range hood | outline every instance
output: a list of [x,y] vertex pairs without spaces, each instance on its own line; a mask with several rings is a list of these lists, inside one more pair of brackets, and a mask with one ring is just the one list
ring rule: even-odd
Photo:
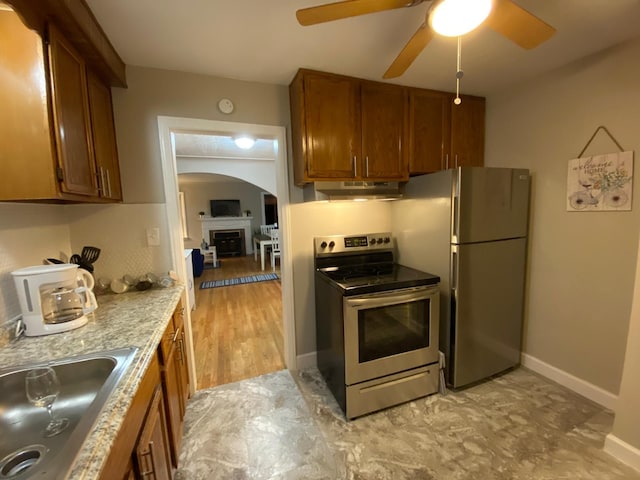
[[400,182],[366,181],[319,181],[305,187],[305,200],[325,200],[364,199],[389,199],[398,198],[402,197],[401,186]]

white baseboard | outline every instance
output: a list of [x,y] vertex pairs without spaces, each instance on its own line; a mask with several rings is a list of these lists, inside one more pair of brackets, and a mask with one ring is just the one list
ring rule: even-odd
[[617,399],[617,395],[614,394],[583,380],[527,354],[523,353],[521,357],[521,361],[522,365],[564,386],[589,399],[615,412]]
[[640,449],[637,448],[621,440],[613,434],[608,434],[605,440],[604,451],[622,462],[639,471],[640,471]]
[[317,366],[317,355],[315,351],[307,354],[298,355],[296,359],[297,369],[300,370],[307,368],[313,367]]

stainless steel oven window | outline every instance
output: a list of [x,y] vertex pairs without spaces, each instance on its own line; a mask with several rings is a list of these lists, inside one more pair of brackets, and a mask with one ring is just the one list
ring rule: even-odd
[[[344,298],[343,305],[345,364],[345,382],[349,385],[373,379],[433,363],[438,361],[439,306],[439,287],[436,285],[394,290]],[[405,331],[421,332],[422,327],[427,340],[422,346],[408,350],[399,347],[397,340],[393,338],[389,341],[396,344],[373,349],[376,338],[394,325],[396,330],[399,323]],[[370,352],[363,354],[377,357],[368,361],[361,361],[361,334],[370,346]],[[365,327],[370,333],[360,333],[360,318],[365,318]],[[419,333],[413,336],[414,342],[409,347],[413,347],[422,340],[415,342],[415,338],[423,336]],[[396,352],[386,356],[379,356],[384,350]],[[371,325],[366,324],[367,318],[371,318]],[[415,314],[411,321],[406,318]],[[416,329],[419,324],[424,325]],[[386,325],[384,329],[378,327]]]
[[359,362],[362,363],[423,348],[429,347],[430,341],[430,320],[429,316],[430,306],[429,298],[422,300],[362,310],[358,311],[358,348]]

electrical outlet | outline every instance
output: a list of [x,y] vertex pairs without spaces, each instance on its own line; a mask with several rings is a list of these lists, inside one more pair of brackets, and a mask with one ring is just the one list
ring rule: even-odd
[[148,246],[159,246],[160,244],[159,228],[157,227],[154,227],[146,229],[147,243]]

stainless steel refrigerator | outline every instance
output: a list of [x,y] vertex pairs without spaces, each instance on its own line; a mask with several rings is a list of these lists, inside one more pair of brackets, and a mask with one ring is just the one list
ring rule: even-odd
[[529,171],[525,169],[462,167],[413,178],[406,184],[404,198],[392,205],[392,228],[397,241],[399,263],[441,276],[440,349],[445,355],[446,363],[445,374],[448,385],[454,388],[463,387],[506,370],[520,363],[522,335],[530,181]]

